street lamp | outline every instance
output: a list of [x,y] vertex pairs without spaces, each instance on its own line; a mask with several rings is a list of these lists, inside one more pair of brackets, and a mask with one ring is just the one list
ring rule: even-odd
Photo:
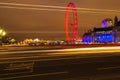
[[0,27],[0,34],[2,34],[2,29]]
[[3,30],[2,36],[5,36],[6,34],[5,30],[4,32]]
[[0,28],[0,46],[2,46],[2,37],[6,35],[6,33],[4,29]]

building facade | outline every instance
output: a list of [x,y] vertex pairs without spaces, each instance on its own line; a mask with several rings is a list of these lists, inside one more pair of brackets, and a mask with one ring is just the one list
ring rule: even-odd
[[83,45],[84,44],[99,43],[116,43],[120,42],[120,21],[117,20],[117,17],[115,17],[114,21],[114,25],[109,25],[105,27],[106,26],[98,28],[93,28],[93,30],[85,33],[84,34],[82,38]]

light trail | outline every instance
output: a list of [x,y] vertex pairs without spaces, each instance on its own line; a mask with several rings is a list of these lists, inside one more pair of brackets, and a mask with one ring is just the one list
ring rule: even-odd
[[31,10],[38,10],[51,11],[62,11],[63,12],[67,10],[54,9],[50,9],[40,8],[32,8],[24,7],[20,7],[8,6],[1,6],[0,4],[0,8],[7,8],[14,9],[18,9]]
[[[66,33],[63,31],[8,31],[8,33]],[[72,33],[72,32],[71,31],[71,33]]]
[[8,77],[4,78],[0,78],[4,80],[6,79],[10,80],[8,79],[13,79],[24,78],[31,77],[35,77],[40,76],[38,77],[42,76],[46,76],[55,75],[66,74],[70,73],[67,71],[64,71],[60,72],[51,72],[47,73],[35,74],[26,75],[20,76],[11,77],[7,78]]
[[[120,55],[120,47],[110,47],[110,50],[109,47],[97,47],[98,48],[85,48],[69,49],[53,50],[37,50],[33,51],[35,50],[31,51],[33,50],[29,51],[17,51],[13,52],[15,51],[9,52],[4,52],[0,53],[1,54],[9,54],[13,55],[19,53],[20,53],[17,57],[17,55],[13,57],[12,56],[6,57],[2,57],[5,55],[1,55],[3,56],[0,58],[0,63],[4,63],[17,62],[29,62],[33,61],[31,62],[40,61],[51,61],[62,60],[77,59],[84,58],[88,58],[99,57],[97,58],[101,57],[105,57],[116,56]],[[35,59],[37,60],[30,60],[18,61],[16,60],[25,59],[31,59],[29,58]],[[49,58],[52,57],[57,57],[55,56],[59,56],[59,58]],[[35,54],[33,55],[29,55],[30,53]],[[42,54],[40,53],[35,53],[38,52],[42,52]],[[5,62],[4,61],[4,60],[9,60]],[[48,52],[47,54],[43,52]],[[84,55],[79,55],[81,54],[86,54]],[[100,50],[103,48],[104,49],[104,50]],[[10,61],[10,60],[14,60],[15,61]],[[112,52],[111,50],[112,48]],[[104,48],[107,48],[105,49]],[[51,52],[53,53],[50,53]],[[22,54],[23,53],[25,54]],[[98,54],[99,53],[101,54]],[[21,55],[23,56],[20,56]],[[63,56],[65,57],[62,57]]]
[[[21,33],[25,34],[34,33],[32,34],[41,33],[47,33],[51,34],[56,33],[60,34],[61,33],[65,34],[65,32],[63,31],[34,31],[36,30],[32,31],[27,30],[29,31],[25,30],[27,31],[19,31],[15,30],[17,31],[7,31],[7,33],[9,33],[16,34],[14,33],[19,34],[23,34]],[[74,33],[71,31],[69,31],[69,33]],[[79,32],[83,32],[85,31],[81,31]]]
[[[8,3],[0,2],[0,6],[2,6],[0,8],[9,8],[22,9],[27,9],[31,10],[29,9],[34,10],[40,10],[53,11],[66,11],[66,7],[60,6],[54,6],[40,5],[26,4],[12,3]],[[78,10],[77,12],[90,13],[98,13],[109,14],[120,13],[120,10],[113,10],[105,9],[101,9],[87,8],[74,8]],[[43,8],[47,8],[48,9],[43,9]]]
[[[68,7],[58,6],[54,6],[40,5],[36,5],[30,4],[26,4],[12,3],[8,3],[0,2],[0,4],[5,5],[19,6],[33,7],[40,7],[49,8],[53,8],[66,9]],[[74,9],[82,10],[86,10],[99,11],[104,11],[107,12],[105,11],[114,12],[120,12],[120,10],[113,10],[105,9],[101,9],[87,8],[76,8]]]
[[85,48],[81,48],[71,49],[67,49],[64,51],[78,51],[91,50],[108,50],[106,49],[111,50],[120,49],[120,47],[116,46],[117,47],[97,47]]
[[0,5],[5,5],[18,6],[31,7],[38,7],[51,8],[59,8],[66,9],[66,7],[57,6],[53,6],[41,5],[37,5],[29,4],[25,4],[13,3],[8,3],[0,2]]
[[[20,7],[8,6],[1,6],[0,4],[0,8],[6,8],[11,9],[15,9],[28,10],[33,10],[42,11],[40,10],[45,11],[54,11],[65,12],[67,10],[55,9],[51,9],[47,8],[49,9],[41,8],[32,8],[24,7]],[[116,14],[112,12],[111,13],[109,12],[100,12],[88,11],[78,11],[76,12],[88,13],[92,13],[97,14],[95,13],[104,14]],[[72,12],[71,10],[70,12]]]
[[1,54],[11,54],[24,53],[43,53],[41,52],[45,53],[43,52],[47,53],[51,53],[56,54],[54,53],[59,54],[71,54],[69,53],[74,54],[79,54],[77,53],[82,54],[83,54],[87,53],[85,54],[90,53],[99,53],[103,52],[101,53],[108,52],[106,53],[111,52],[120,52],[120,47],[116,46],[117,47],[98,47],[84,48],[80,48],[68,49],[64,49],[50,50],[37,50],[33,51],[35,50],[23,51],[16,51],[8,52],[4,52],[0,53]]

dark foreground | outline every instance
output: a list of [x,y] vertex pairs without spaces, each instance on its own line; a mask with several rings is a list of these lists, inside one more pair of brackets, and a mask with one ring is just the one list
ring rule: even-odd
[[[107,53],[103,54],[104,53],[98,54],[77,54],[73,55],[73,54],[70,55],[62,54],[66,52],[49,52],[49,50],[44,52],[35,52],[35,49],[33,52],[29,53],[20,53],[19,51],[1,51],[0,58],[0,80],[39,80],[120,80],[120,55],[119,53],[115,53],[115,56],[113,52],[112,54]],[[13,54],[9,54],[7,53],[11,52],[15,53]],[[60,54],[62,55],[55,54],[53,53],[62,53]],[[69,51],[68,52],[69,54]]]

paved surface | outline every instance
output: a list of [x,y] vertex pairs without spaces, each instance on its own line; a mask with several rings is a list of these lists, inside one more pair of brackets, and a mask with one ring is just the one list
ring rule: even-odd
[[[22,79],[30,80],[34,80],[32,79],[39,80],[119,80],[120,78],[120,58],[119,47],[112,48],[113,49],[111,52],[111,48],[101,49],[96,48],[92,49],[87,48],[83,49],[50,49],[44,50],[34,49],[33,51],[33,47],[29,47],[29,49],[28,50],[23,48],[23,50],[18,48],[18,51],[16,48],[10,47],[10,48],[6,48],[2,49],[0,52],[0,79],[7,80],[24,80]],[[10,49],[11,48],[12,48],[12,50]]]

